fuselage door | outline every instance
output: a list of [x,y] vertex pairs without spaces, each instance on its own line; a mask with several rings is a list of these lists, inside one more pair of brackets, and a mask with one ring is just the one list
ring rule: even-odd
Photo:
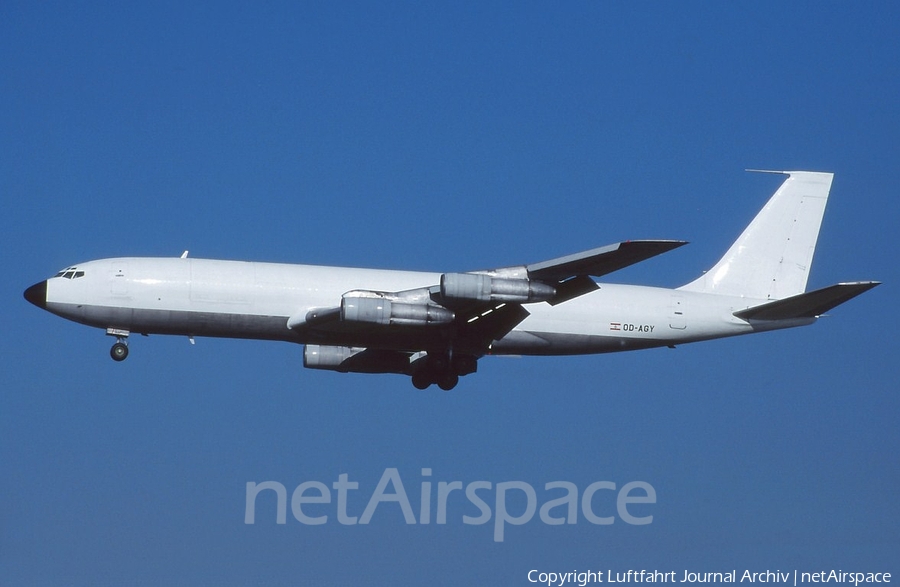
[[127,269],[127,263],[119,260],[113,260],[109,268],[109,277],[110,293],[114,296],[128,296]]
[[670,301],[670,307],[669,318],[670,328],[678,330],[686,330],[685,306],[683,296],[679,294],[673,294]]

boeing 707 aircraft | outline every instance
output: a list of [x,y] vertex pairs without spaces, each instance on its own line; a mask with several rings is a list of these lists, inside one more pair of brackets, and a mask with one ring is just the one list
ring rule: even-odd
[[355,373],[391,373],[408,375],[419,390],[434,384],[447,391],[455,387],[460,377],[476,371],[478,359],[486,355],[559,355],[601,353],[659,347],[812,324],[826,311],[878,285],[875,281],[841,283],[807,293],[808,274],[833,177],[831,173],[788,171],[785,181],[717,264],[699,278],[676,289],[599,283],[594,279],[684,245],[685,241],[659,240],[626,241],[538,263],[462,273],[431,273],[200,259],[183,254],[180,258],[117,258],[82,262],[28,288],[23,295],[29,302],[61,317],[101,329],[117,339],[110,354],[118,362],[128,357],[127,337],[132,333],[276,340],[304,344],[305,367]]

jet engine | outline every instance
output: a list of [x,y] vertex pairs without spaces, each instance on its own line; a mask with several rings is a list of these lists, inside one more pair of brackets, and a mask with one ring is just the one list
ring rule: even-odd
[[341,300],[341,320],[349,322],[360,322],[383,325],[412,325],[417,326],[433,324],[444,324],[452,322],[455,318],[455,313],[439,305],[423,303],[421,304],[394,302],[380,296],[346,295]]
[[396,351],[376,350],[354,347],[316,345],[309,344],[305,345],[303,363],[305,368],[343,372],[366,373],[384,373],[407,374],[410,370],[409,354]]
[[465,273],[448,273],[442,275],[440,287],[442,295],[447,298],[480,301],[524,303],[547,301],[556,295],[556,289],[550,285],[525,279],[494,278],[488,275]]

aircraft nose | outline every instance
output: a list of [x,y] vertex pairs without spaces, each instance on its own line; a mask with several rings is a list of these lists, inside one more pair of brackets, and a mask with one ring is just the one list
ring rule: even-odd
[[46,308],[47,286],[47,281],[42,281],[26,289],[24,293],[24,296],[27,301],[42,309]]

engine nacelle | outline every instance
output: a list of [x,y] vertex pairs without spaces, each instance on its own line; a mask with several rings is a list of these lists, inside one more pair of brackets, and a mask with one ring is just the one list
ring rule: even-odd
[[307,344],[304,349],[303,365],[307,368],[342,372],[367,373],[384,373],[407,374],[410,370],[409,354],[400,352],[383,350],[370,350],[356,347],[330,346]]
[[359,322],[382,325],[413,325],[417,326],[435,324],[444,324],[452,322],[455,318],[455,313],[443,307],[433,304],[416,304],[393,302],[383,297],[361,296],[344,296],[341,301],[341,319],[350,322]]
[[340,367],[347,359],[360,352],[365,349],[339,346],[326,346],[309,344],[304,347],[303,365],[307,368],[341,371]]
[[556,294],[556,289],[550,285],[525,279],[495,278],[487,275],[464,273],[448,273],[442,275],[440,286],[442,295],[448,298],[478,301],[488,301],[522,303],[540,302],[552,299]]

